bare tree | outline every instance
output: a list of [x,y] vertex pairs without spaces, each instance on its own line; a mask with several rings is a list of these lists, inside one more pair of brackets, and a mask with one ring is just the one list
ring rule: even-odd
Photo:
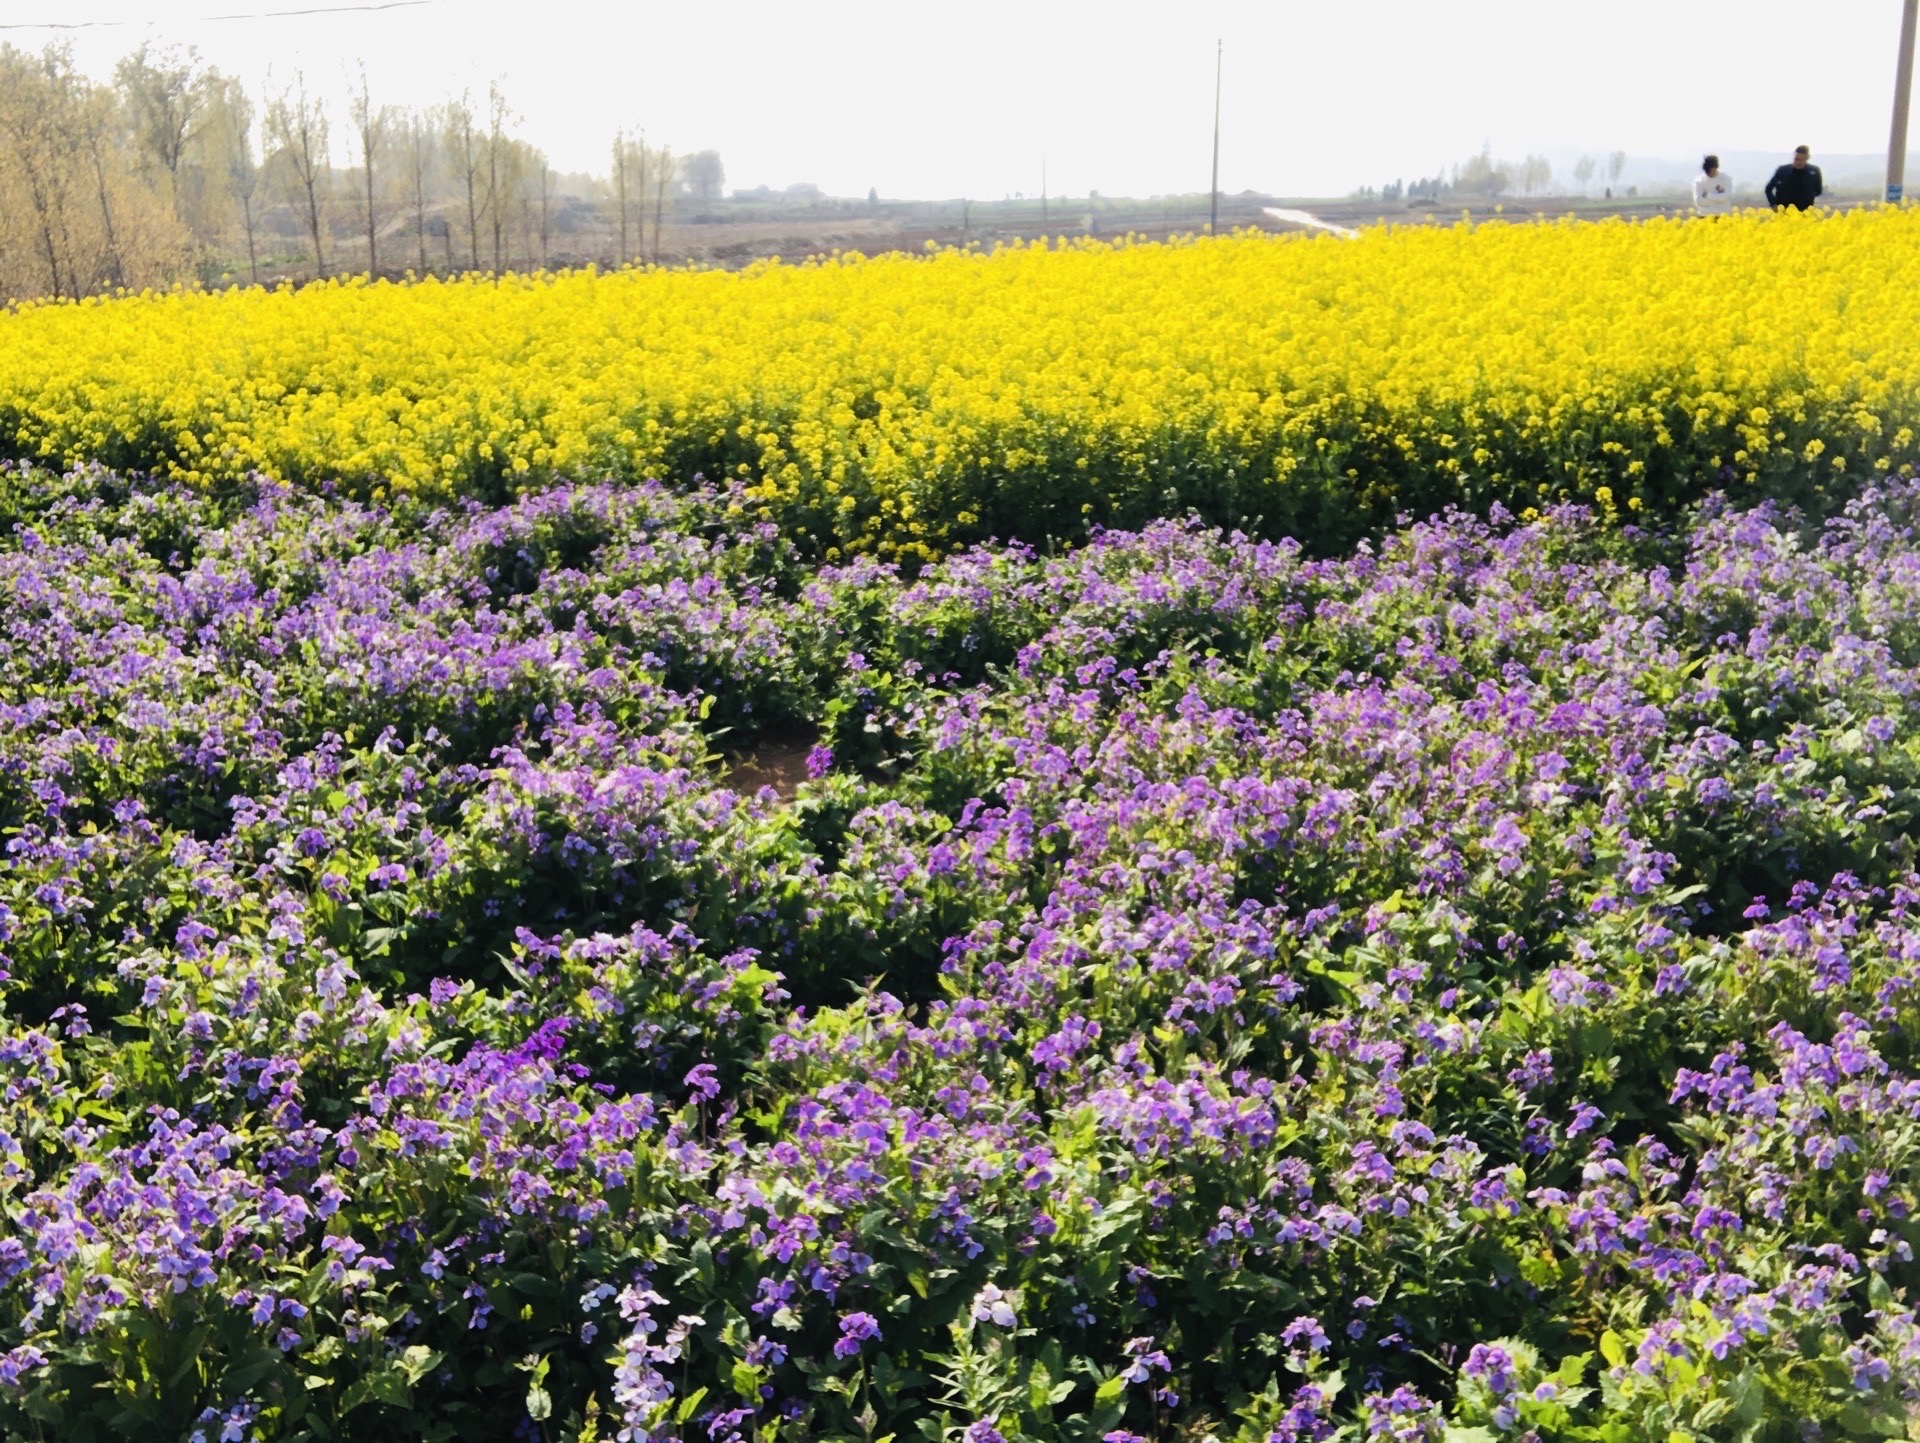
[[240,209],[246,241],[251,283],[258,285],[256,196],[261,172],[255,157],[252,137],[253,105],[241,82],[236,79],[223,83],[219,99],[219,128],[222,133],[229,188]]
[[507,200],[518,188],[523,159],[518,145],[507,133],[507,127],[515,119],[496,80],[489,88],[488,132],[486,138],[486,202],[491,225],[493,271],[498,275],[510,259],[510,250],[503,254]]
[[98,273],[99,279],[117,287],[126,284],[127,272],[116,223],[108,171],[113,166],[112,141],[115,120],[111,93],[93,88],[68,67],[55,80],[67,97],[60,111],[74,118],[93,177],[104,242],[104,265]]
[[661,226],[667,192],[675,174],[675,165],[670,148],[663,147],[656,153],[654,166],[656,174],[654,190],[652,261],[657,266],[660,260]]
[[323,223],[330,179],[328,120],[320,102],[306,91],[303,73],[296,71],[295,82],[268,105],[265,130],[287,173],[291,203],[304,210],[314,247],[316,273],[323,279],[327,274],[323,240]]
[[623,129],[617,131],[613,142],[611,179],[617,219],[617,249],[614,261],[616,267],[625,265],[629,254],[628,237],[630,188],[628,167],[630,155],[630,144]]
[[1535,154],[1528,154],[1521,165],[1521,179],[1524,193],[1530,196],[1538,190],[1543,191],[1552,184],[1552,164],[1545,157]]
[[32,211],[35,247],[46,268],[45,286],[53,298],[81,294],[72,258],[67,214],[66,180],[71,173],[71,157],[59,154],[61,137],[55,115],[59,99],[50,80],[50,57],[37,58],[6,46],[0,48],[0,130]]
[[166,175],[170,198],[180,219],[188,220],[181,173],[184,163],[218,96],[219,77],[202,65],[196,49],[172,47],[158,50],[145,43],[117,64],[114,77],[126,101],[136,143],[142,162],[156,167]]
[[[620,248],[614,257],[614,265],[624,265],[647,250],[647,132],[640,129],[632,134],[617,129],[612,140],[612,200],[614,204],[614,225],[620,234]],[[630,229],[632,233],[632,244],[627,244]]]
[[109,287],[166,284],[183,274],[192,250],[171,205],[138,173],[115,90],[90,82],[74,68],[70,48],[54,44],[36,55],[0,44],[0,296],[82,297]]
[[1592,156],[1583,154],[1576,163],[1573,169],[1573,175],[1583,194],[1585,194],[1596,171],[1596,162]]
[[1607,163],[1609,179],[1611,184],[1617,186],[1627,162],[1627,153],[1623,150],[1617,150],[1608,157]]
[[[418,116],[374,102],[366,67],[347,77],[345,154],[335,161],[328,107],[297,70],[274,76],[265,94],[218,73],[192,50],[155,43],[137,48],[114,67],[112,84],[97,84],[76,70],[65,47],[24,53],[0,44],[0,298],[19,295],[86,296],[102,288],[169,283],[198,265],[208,285],[226,277],[258,284],[274,276],[275,228],[293,219],[313,260],[298,273],[322,278],[359,269],[357,235],[365,238],[367,270],[438,270],[441,239],[448,272],[458,259],[476,271],[564,264],[572,247],[569,204],[582,193],[605,204],[614,263],[622,265],[663,262],[668,207],[722,195],[726,174],[717,152],[698,151],[680,160],[630,125],[613,137],[611,182],[557,172],[545,155],[515,133],[523,123],[506,101],[503,81]],[[411,248],[399,234],[407,222],[415,233]]]
[[535,152],[539,174],[539,227],[538,231],[541,268],[546,269],[549,263],[551,228],[551,205],[553,190],[553,171],[544,153]]
[[362,64],[357,89],[349,96],[349,116],[361,154],[362,190],[365,229],[368,247],[368,271],[370,275],[378,272],[377,239],[378,221],[376,164],[393,124],[393,116],[390,109],[373,105],[366,70]]
[[[616,265],[623,265],[636,258],[644,260],[647,249],[647,193],[652,155],[646,145],[643,130],[629,136],[623,129],[615,138],[612,177],[619,243]],[[629,245],[629,228],[633,239]]]
[[430,270],[427,252],[426,193],[431,139],[427,122],[415,112],[408,117],[408,141],[415,229],[418,246],[419,272],[424,277]]
[[485,160],[481,135],[475,130],[473,110],[468,95],[464,94],[458,99],[449,103],[446,109],[446,132],[448,148],[459,181],[464,191],[469,233],[471,268],[476,271],[480,269],[479,248],[479,180]]
[[643,258],[646,248],[646,206],[649,152],[645,142],[645,130],[641,130],[635,143],[635,155],[637,179],[636,202],[637,233],[635,239],[635,258]]

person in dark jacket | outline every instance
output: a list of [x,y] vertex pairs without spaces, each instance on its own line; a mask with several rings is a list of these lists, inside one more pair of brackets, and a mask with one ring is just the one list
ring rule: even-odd
[[1820,169],[1810,163],[1810,150],[1805,144],[1796,148],[1792,162],[1778,167],[1765,187],[1765,193],[1769,206],[1776,208],[1789,206],[1802,211],[1810,208],[1823,191],[1823,180]]

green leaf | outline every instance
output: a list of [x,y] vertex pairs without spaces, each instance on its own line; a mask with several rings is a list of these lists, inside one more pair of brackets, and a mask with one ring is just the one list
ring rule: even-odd
[[1599,1342],[1599,1350],[1603,1357],[1611,1367],[1624,1367],[1626,1362],[1626,1356],[1623,1339],[1610,1328],[1602,1336]]
[[1868,1294],[1870,1305],[1875,1310],[1886,1312],[1894,1311],[1896,1305],[1893,1293],[1883,1274],[1876,1272],[1870,1275],[1868,1285]]
[[555,1280],[532,1272],[515,1272],[507,1278],[508,1286],[515,1292],[525,1297],[554,1297],[561,1291],[560,1286]]
[[1548,1289],[1558,1284],[1560,1280],[1560,1270],[1557,1262],[1552,1257],[1529,1253],[1520,1257],[1518,1270],[1525,1281],[1537,1288]]
[[200,1325],[189,1332],[181,1345],[186,1357],[174,1370],[168,1381],[170,1386],[177,1387],[200,1362],[202,1352],[211,1333],[211,1329],[205,1325]]
[[1124,1396],[1127,1384],[1123,1376],[1117,1374],[1098,1385],[1095,1395],[1096,1408],[1113,1404]]
[[1031,1369],[1028,1379],[1028,1406],[1030,1411],[1037,1414],[1044,1413],[1051,1405],[1052,1381],[1044,1364],[1036,1362]]
[[543,1421],[551,1416],[552,1408],[551,1396],[544,1387],[537,1383],[529,1387],[526,1396],[525,1404],[528,1416],[535,1421]]
[[416,1385],[440,1364],[443,1355],[422,1345],[413,1345],[404,1349],[399,1356],[399,1364],[408,1385]]
[[1755,1369],[1749,1366],[1727,1385],[1725,1395],[1730,1405],[1736,1443],[1745,1443],[1757,1436],[1760,1425],[1764,1420],[1766,1397],[1765,1390]]
[[221,1377],[222,1386],[235,1395],[245,1394],[271,1373],[285,1365],[285,1357],[273,1349],[256,1349],[238,1359],[225,1370]]
[[369,1403],[379,1403],[403,1409],[411,1409],[411,1393],[403,1373],[398,1368],[383,1368],[364,1375],[347,1388],[341,1396],[339,1411],[344,1414]]

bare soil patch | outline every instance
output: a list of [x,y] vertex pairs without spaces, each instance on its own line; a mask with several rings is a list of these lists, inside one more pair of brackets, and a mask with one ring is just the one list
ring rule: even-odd
[[770,787],[781,801],[791,801],[801,783],[808,779],[808,757],[819,738],[811,732],[796,732],[761,738],[752,749],[726,755],[725,768],[729,784],[742,795],[752,795]]

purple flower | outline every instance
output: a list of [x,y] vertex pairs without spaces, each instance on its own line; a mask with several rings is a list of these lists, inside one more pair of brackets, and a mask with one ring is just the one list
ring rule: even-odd
[[1126,1346],[1127,1365],[1120,1375],[1130,1384],[1146,1383],[1154,1370],[1165,1372],[1171,1371],[1171,1364],[1165,1352],[1153,1346],[1153,1340],[1147,1336],[1131,1339]]
[[710,1101],[717,1097],[720,1091],[717,1069],[710,1064],[702,1063],[697,1065],[687,1073],[684,1082],[689,1091],[705,1100]]
[[839,1325],[840,1335],[832,1350],[837,1357],[846,1358],[858,1356],[864,1341],[881,1339],[882,1334],[877,1320],[869,1313],[858,1311],[842,1315]]
[[0,1387],[11,1389],[19,1388],[25,1375],[31,1371],[45,1366],[47,1362],[45,1354],[34,1345],[22,1344],[5,1353],[0,1355]]
[[1281,1342],[1291,1350],[1297,1350],[1303,1343],[1307,1351],[1316,1353],[1326,1350],[1329,1345],[1329,1339],[1318,1319],[1310,1316],[1303,1316],[1293,1319],[1281,1333]]
[[977,1321],[989,1321],[998,1327],[1011,1329],[1017,1325],[1017,1317],[1010,1299],[996,1286],[988,1284],[981,1288],[974,1298],[971,1308],[971,1316]]

